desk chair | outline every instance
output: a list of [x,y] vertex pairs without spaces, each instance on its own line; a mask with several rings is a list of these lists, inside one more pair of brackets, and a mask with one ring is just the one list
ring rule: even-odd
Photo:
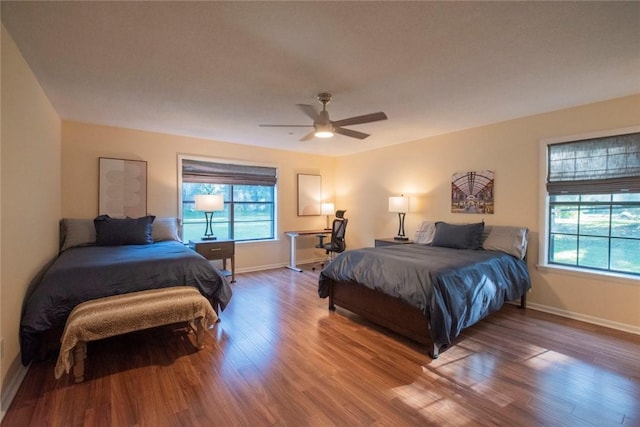
[[[326,253],[328,256],[327,263],[331,261],[336,253],[342,253],[346,248],[345,237],[346,227],[349,219],[344,218],[344,211],[336,211],[336,217],[332,224],[332,229],[330,241],[329,243],[324,243],[325,234],[317,234],[319,241],[315,248],[325,249]],[[324,268],[325,263],[319,264]],[[338,212],[342,212],[339,217]],[[315,270],[314,266],[311,270]]]

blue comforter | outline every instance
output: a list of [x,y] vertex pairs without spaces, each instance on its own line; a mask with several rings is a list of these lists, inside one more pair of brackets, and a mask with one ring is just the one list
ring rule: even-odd
[[25,298],[23,306],[20,331],[22,364],[26,365],[37,356],[40,334],[51,329],[63,327],[68,316],[75,306],[82,302],[103,297],[149,289],[183,285],[195,287],[206,297],[219,302],[223,310],[232,296],[231,288],[221,273],[204,258],[181,243],[174,241],[163,241],[147,245],[104,246],[79,247],[68,249],[60,254]]
[[421,310],[429,319],[432,340],[438,345],[449,344],[461,331],[489,314],[501,308],[504,302],[519,299],[531,286],[529,273],[525,262],[510,255],[498,251],[453,249],[414,244],[347,250],[334,259],[320,274],[318,293],[323,298],[328,297],[331,281],[353,281],[397,298]]

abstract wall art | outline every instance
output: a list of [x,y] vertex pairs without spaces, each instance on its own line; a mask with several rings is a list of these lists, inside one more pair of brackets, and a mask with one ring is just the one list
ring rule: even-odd
[[127,217],[138,218],[147,215],[147,161],[142,161],[107,158],[100,157],[99,162],[99,215],[105,214],[114,217]]

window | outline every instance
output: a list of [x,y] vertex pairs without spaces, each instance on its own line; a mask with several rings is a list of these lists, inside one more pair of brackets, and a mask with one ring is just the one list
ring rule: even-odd
[[262,240],[274,239],[276,219],[275,213],[276,195],[277,169],[273,167],[243,164],[224,163],[223,161],[182,158],[179,161],[182,173],[182,192],[181,196],[183,231],[184,241],[201,239],[205,232],[206,221],[204,212],[195,210],[195,196],[201,194],[222,194],[224,201],[224,210],[213,212],[212,219],[213,235],[220,239],[232,239],[237,241]]
[[640,131],[567,142],[551,143],[546,146],[547,175],[546,222],[546,263],[598,271],[640,275]]

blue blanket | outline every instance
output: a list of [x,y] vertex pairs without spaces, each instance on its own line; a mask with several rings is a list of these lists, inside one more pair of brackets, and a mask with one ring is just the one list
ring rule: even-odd
[[334,259],[320,274],[318,291],[321,298],[328,297],[331,281],[352,281],[395,297],[421,310],[429,318],[432,341],[439,345],[449,344],[463,329],[502,307],[505,301],[518,300],[531,286],[529,273],[525,262],[510,255],[498,251],[453,249],[414,244],[406,244],[346,251]]
[[174,241],[163,241],[147,245],[105,246],[75,247],[62,252],[44,274],[41,279],[25,298],[23,306],[20,331],[22,364],[26,365],[37,356],[40,334],[51,329],[63,327],[68,316],[75,306],[82,302],[103,297],[143,290],[182,285],[195,287],[207,298],[218,301],[223,310],[232,296],[231,288],[221,273],[204,258],[181,243]]

